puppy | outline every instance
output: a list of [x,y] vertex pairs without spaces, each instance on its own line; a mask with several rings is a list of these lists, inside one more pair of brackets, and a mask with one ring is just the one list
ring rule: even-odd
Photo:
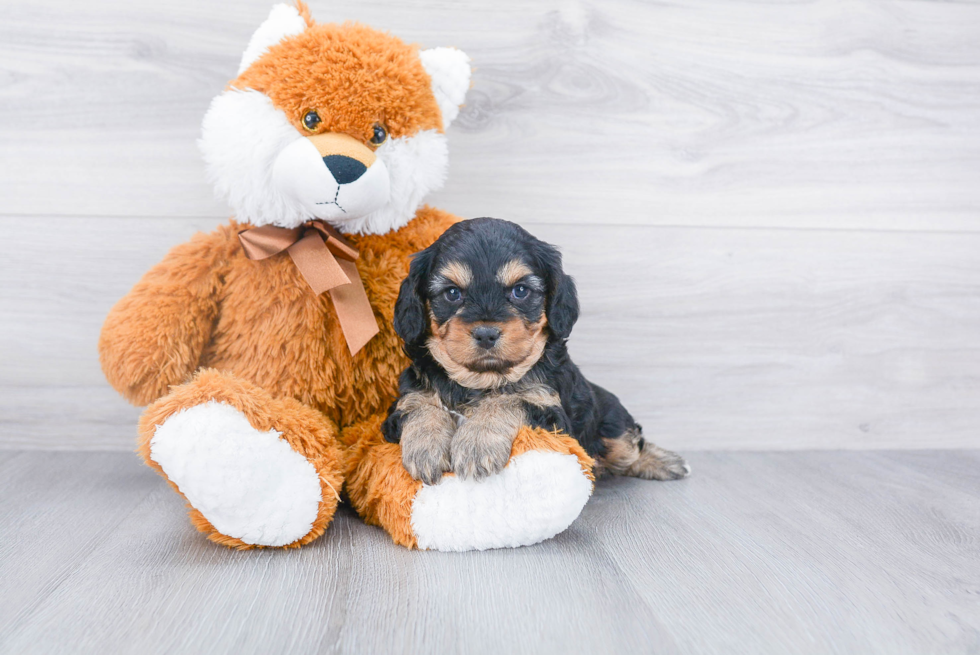
[[479,479],[500,471],[509,460],[513,440],[522,425],[562,431],[576,439],[597,462],[597,472],[664,480],[683,478],[691,471],[680,456],[646,441],[641,428],[613,394],[587,381],[568,355],[566,342],[580,311],[574,281],[562,271],[561,253],[512,222],[480,217],[453,225],[431,246],[415,255],[395,305],[394,325],[412,362],[399,379],[400,397],[392,405],[383,427],[386,440],[400,444],[404,466],[414,478],[434,485],[448,470],[465,479]]

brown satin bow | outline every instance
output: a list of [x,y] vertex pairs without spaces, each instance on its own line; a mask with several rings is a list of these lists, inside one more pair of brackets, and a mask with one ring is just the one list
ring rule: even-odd
[[311,220],[296,228],[285,228],[268,225],[241,230],[238,236],[247,257],[253,260],[261,260],[286,251],[316,295],[329,290],[334,307],[350,351],[353,356],[378,332],[379,328],[355,263],[359,252],[332,227],[320,220]]

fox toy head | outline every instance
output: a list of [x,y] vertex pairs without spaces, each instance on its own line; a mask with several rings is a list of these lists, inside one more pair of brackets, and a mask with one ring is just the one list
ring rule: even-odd
[[456,116],[470,83],[469,57],[454,48],[417,49],[390,35],[359,24],[315,24],[304,4],[276,6],[252,37],[242,59],[237,76],[213,102],[205,116],[199,145],[217,193],[231,204],[239,221],[293,228],[312,218],[324,219],[347,234],[384,233],[409,223],[425,196],[443,184],[448,166],[448,152],[444,130]]

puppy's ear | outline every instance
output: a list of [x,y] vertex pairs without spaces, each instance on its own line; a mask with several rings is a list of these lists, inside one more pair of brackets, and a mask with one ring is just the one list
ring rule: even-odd
[[556,247],[539,241],[538,254],[539,265],[546,274],[547,297],[546,312],[549,328],[552,334],[559,339],[567,339],[579,315],[579,306],[575,284],[572,278],[563,272],[561,255]]
[[416,254],[412,260],[408,276],[403,280],[395,306],[393,323],[396,332],[408,346],[420,345],[427,332],[427,321],[424,291],[428,278],[433,253],[431,247]]

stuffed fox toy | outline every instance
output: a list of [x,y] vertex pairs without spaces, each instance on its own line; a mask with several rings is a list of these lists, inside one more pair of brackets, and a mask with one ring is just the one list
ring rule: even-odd
[[344,491],[365,521],[384,527],[397,543],[410,547],[458,550],[530,544],[562,532],[578,514],[592,490],[591,460],[572,438],[524,428],[516,440],[510,464],[499,474],[478,482],[445,477],[439,485],[423,485],[403,469],[398,445],[385,442],[380,429],[388,407],[397,394],[397,377],[408,361],[392,326],[394,304],[412,255],[430,245],[457,217],[421,204],[426,195],[442,185],[449,165],[445,128],[455,119],[469,85],[469,57],[454,48],[416,49],[387,34],[359,24],[315,24],[304,4],[275,6],[249,42],[236,77],[212,103],[204,119],[200,146],[212,184],[234,209],[233,221],[174,248],[110,311],[99,341],[100,360],[109,382],[131,403],[148,406],[139,423],[138,453],[187,500],[193,524],[215,542],[236,548],[302,546],[326,531]]

